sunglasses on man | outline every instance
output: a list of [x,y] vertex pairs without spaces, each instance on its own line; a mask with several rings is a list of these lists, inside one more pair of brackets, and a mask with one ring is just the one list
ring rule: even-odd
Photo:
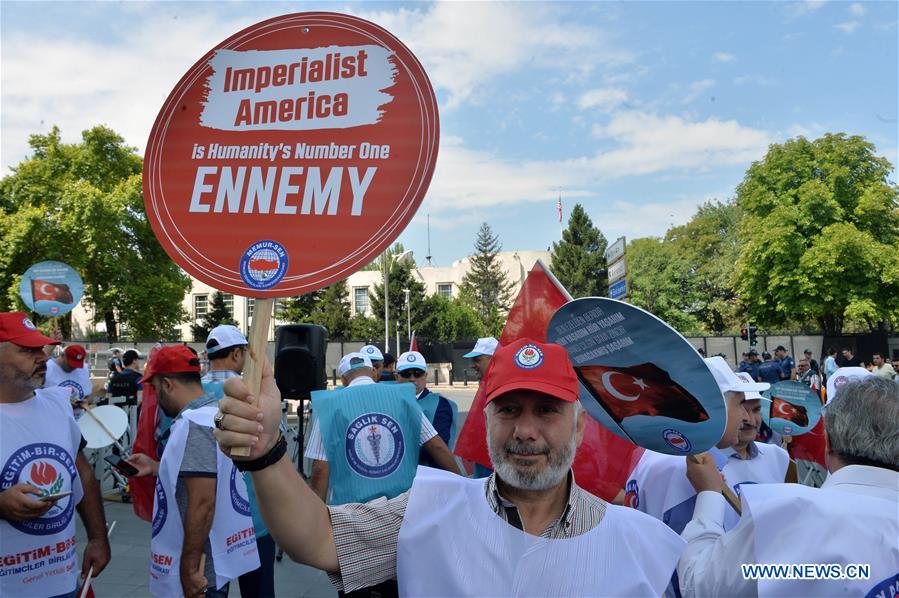
[[423,370],[414,368],[409,368],[397,373],[403,378],[408,379],[413,377],[418,378],[425,375],[427,373]]

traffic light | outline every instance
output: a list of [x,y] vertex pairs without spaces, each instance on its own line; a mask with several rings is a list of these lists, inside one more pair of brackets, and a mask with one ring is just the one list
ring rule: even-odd
[[745,327],[741,329],[741,339],[745,341],[749,340],[749,328]]
[[748,338],[750,346],[753,347],[758,344],[757,337],[757,327],[751,324],[749,324],[747,332],[748,332]]

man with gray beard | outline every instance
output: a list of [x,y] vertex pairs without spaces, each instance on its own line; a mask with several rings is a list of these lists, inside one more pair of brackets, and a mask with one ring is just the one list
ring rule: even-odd
[[392,499],[327,507],[303,482],[286,456],[286,444],[279,434],[280,398],[269,368],[265,369],[258,408],[240,380],[228,380],[217,418],[216,437],[222,450],[252,445],[250,457],[233,459],[239,468],[252,472],[262,515],[277,542],[293,560],[326,570],[337,589],[348,592],[397,577],[401,595],[460,596],[489,595],[581,596],[596,595],[660,595],[669,581],[684,542],[661,522],[635,510],[611,505],[578,487],[570,468],[583,435],[586,415],[578,404],[579,383],[563,347],[523,338],[496,351],[491,362],[486,391],[487,444],[496,472],[485,479],[468,479],[420,466],[411,490]]

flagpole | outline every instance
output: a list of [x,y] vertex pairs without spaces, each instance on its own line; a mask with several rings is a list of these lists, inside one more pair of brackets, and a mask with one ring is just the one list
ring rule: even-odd
[[557,204],[559,216],[560,236],[560,242],[563,241],[563,237],[564,229],[562,213],[561,190],[560,186],[558,200]]

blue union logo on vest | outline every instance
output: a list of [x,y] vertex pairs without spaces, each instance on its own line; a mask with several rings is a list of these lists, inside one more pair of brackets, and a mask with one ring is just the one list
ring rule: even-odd
[[364,477],[371,478],[385,477],[396,471],[401,463],[405,452],[405,444],[402,431],[398,423],[388,415],[380,413],[368,413],[357,418],[348,426],[345,445],[348,464],[353,471]]
[[236,512],[247,517],[251,515],[250,506],[248,499],[241,495],[238,489],[236,475],[237,477],[237,471],[236,467],[232,466],[230,480],[230,496],[232,506]]
[[[74,461],[70,453],[58,445],[47,443],[34,443],[22,447],[9,458],[0,473],[0,491],[4,491],[19,483],[28,483],[40,489],[42,496],[73,490],[72,483],[77,474]],[[34,535],[48,535],[60,532],[68,526],[73,516],[75,505],[72,494],[58,500],[50,510],[41,517],[24,521],[9,521],[10,525],[24,533]]]
[[157,477],[155,488],[156,501],[155,502],[155,511],[152,522],[152,530],[151,537],[155,537],[162,529],[165,523],[167,516],[167,502],[166,495],[159,477]]

